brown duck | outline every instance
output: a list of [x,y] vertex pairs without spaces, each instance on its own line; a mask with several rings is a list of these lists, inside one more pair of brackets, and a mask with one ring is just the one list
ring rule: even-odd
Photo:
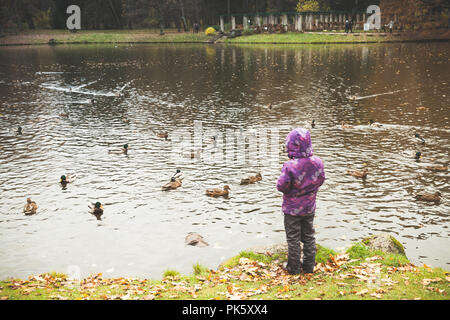
[[434,166],[429,166],[425,167],[425,169],[435,171],[443,172],[448,170],[448,166],[438,165],[432,165]]
[[181,170],[177,169],[176,173],[171,177],[170,182],[169,182],[161,187],[163,191],[173,190],[176,189],[182,185],[182,182],[183,176],[181,172]]
[[433,194],[425,192],[422,191],[422,192],[417,193],[415,196],[416,199],[420,201],[434,202],[436,203],[440,202],[441,193],[438,191]]
[[221,196],[226,198],[229,196],[229,192],[230,188],[228,185],[225,185],[223,189],[210,189],[206,190],[206,195],[212,197],[221,197]]
[[252,184],[257,182],[263,179],[260,173],[257,173],[255,176],[251,176],[247,178],[242,179],[240,184],[243,185]]
[[164,138],[166,141],[168,138],[168,132],[166,131],[162,132],[157,133],[157,136],[161,138]]
[[362,171],[354,170],[349,170],[346,172],[350,175],[360,178],[365,179],[367,177],[369,170],[368,172],[368,168],[364,168]]
[[33,201],[32,202],[31,198],[27,198],[27,203],[24,207],[24,211],[25,215],[31,215],[36,214],[36,212],[38,208],[37,204]]

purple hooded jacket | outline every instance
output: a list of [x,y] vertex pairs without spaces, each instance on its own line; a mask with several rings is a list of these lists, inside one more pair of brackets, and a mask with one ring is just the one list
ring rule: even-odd
[[314,213],[316,208],[316,194],[319,188],[323,183],[325,179],[324,167],[321,159],[313,155],[310,132],[302,128],[297,128],[288,134],[286,138],[286,150],[290,159],[284,163],[281,173],[277,183],[277,189],[284,194],[283,199],[282,209],[285,214],[297,216],[302,215],[306,215]]

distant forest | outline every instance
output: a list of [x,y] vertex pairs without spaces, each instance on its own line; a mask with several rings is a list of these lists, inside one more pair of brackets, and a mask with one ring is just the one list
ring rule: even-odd
[[82,29],[126,29],[149,28],[176,28],[181,31],[192,30],[193,23],[199,23],[202,29],[211,26],[217,26],[220,15],[263,12],[290,12],[315,9],[322,11],[364,11],[370,4],[376,4],[389,13],[396,14],[399,18],[414,24],[418,24],[432,16],[432,20],[436,22],[430,27],[440,27],[448,25],[448,0],[301,0],[0,0],[0,34],[4,31],[21,31],[29,29],[66,29],[67,7],[73,4],[80,6],[82,15]]

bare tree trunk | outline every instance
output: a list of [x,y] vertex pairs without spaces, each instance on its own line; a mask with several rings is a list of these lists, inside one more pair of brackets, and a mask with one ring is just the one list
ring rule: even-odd
[[198,4],[198,0],[193,0],[194,6],[195,22],[199,24],[200,21],[199,16]]
[[131,4],[135,1],[125,0],[123,1],[122,2],[122,16],[125,17],[125,23],[127,27],[127,28],[132,29],[132,20],[131,18],[132,12],[134,13],[133,5]]
[[111,1],[112,0],[108,0],[108,2],[112,11],[114,17],[116,21],[118,27],[121,27],[121,22],[118,16],[117,15],[113,5]]
[[181,19],[183,23],[183,27],[185,32],[187,32],[188,31],[187,24],[184,11],[184,5],[183,0],[178,0],[181,14]]
[[22,21],[18,11],[17,4],[16,0],[15,2],[14,0],[14,12],[16,20],[18,26],[20,31],[22,31],[23,30],[22,25]]
[[157,0],[157,8],[159,20],[160,28],[160,35],[164,35],[164,13],[163,6],[161,2],[161,0]]

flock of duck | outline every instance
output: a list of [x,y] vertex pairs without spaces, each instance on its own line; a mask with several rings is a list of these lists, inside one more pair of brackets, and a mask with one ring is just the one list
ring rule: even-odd
[[[430,193],[422,191],[415,194],[416,200],[430,202],[439,203],[441,199],[441,194],[438,190],[434,193]],[[351,175],[359,178],[366,179],[369,172],[368,168],[365,166],[368,164],[364,164],[365,167],[361,171],[355,170],[350,170],[346,172]],[[432,165],[430,166],[426,166],[425,169],[437,172],[443,172],[448,170],[448,165]],[[414,138],[415,142],[421,145],[425,145],[425,140],[419,133],[415,133]],[[379,128],[384,126],[383,125],[373,120],[370,120],[368,125],[371,127]],[[413,158],[418,162],[422,156],[422,152],[418,151],[414,153]],[[341,126],[342,129],[349,129],[353,128],[353,126],[342,121]]]
[[[176,172],[171,178],[169,182],[160,187],[164,191],[174,190],[182,186],[183,175],[178,168]],[[439,191],[432,193],[422,191],[415,194],[415,198],[420,201],[439,203],[441,199],[441,194]],[[205,194],[210,197],[221,197],[228,198],[231,189],[227,184],[221,189],[206,189]],[[104,210],[103,205],[99,202],[88,204],[90,214],[91,213],[100,221]],[[38,208],[37,204],[28,197],[24,210],[25,215],[30,215],[35,214]],[[362,170],[348,170],[347,174],[358,178],[365,179],[369,173],[366,163]],[[242,179],[240,184],[245,185],[252,184],[262,180],[261,173]],[[76,181],[76,175],[62,175],[60,179],[60,183],[63,189],[66,189],[68,183]],[[425,169],[439,172],[448,171],[448,165],[434,165],[430,166],[426,166]],[[122,154],[128,154],[129,148],[128,144],[124,144],[120,150],[109,150],[109,153]],[[426,140],[417,133],[415,133],[414,138],[417,143],[424,145]],[[156,133],[159,138],[163,138],[167,141],[169,136],[168,131]],[[373,127],[382,127],[383,125],[370,119],[368,126]],[[422,157],[422,153],[418,151],[412,156],[417,162]],[[351,129],[353,126],[342,121],[341,126],[342,129]],[[195,153],[191,153],[189,156],[191,159],[200,157],[199,150]],[[310,124],[311,128],[315,128],[315,120],[312,120]],[[22,129],[19,125],[17,132],[18,134],[22,134]],[[215,143],[215,136],[212,141]]]
[[[180,169],[177,169],[175,174],[171,177],[169,182],[160,187],[164,191],[174,190],[182,186],[183,175]],[[206,189],[205,194],[210,197],[221,197],[228,198],[230,189],[229,185],[225,185],[222,189]],[[98,202],[88,204],[89,212],[95,216],[100,221],[104,210],[103,205],[97,201]],[[31,215],[36,214],[38,207],[35,201],[31,200],[31,198],[27,198],[27,202],[23,211],[25,215]],[[74,182],[76,179],[76,175],[62,175],[60,178],[60,184],[63,190],[67,189],[67,184]],[[241,185],[246,185],[255,183],[263,179],[261,175],[262,174],[258,173],[256,175],[245,178],[241,180]],[[120,150],[108,150],[109,153],[114,154],[128,154],[129,148],[129,144],[124,144]],[[168,132],[160,132],[155,135],[168,141]],[[199,151],[195,153],[191,153],[190,158],[199,157]],[[19,126],[16,133],[20,135],[23,133],[23,129]],[[211,139],[215,144],[215,136]]]

